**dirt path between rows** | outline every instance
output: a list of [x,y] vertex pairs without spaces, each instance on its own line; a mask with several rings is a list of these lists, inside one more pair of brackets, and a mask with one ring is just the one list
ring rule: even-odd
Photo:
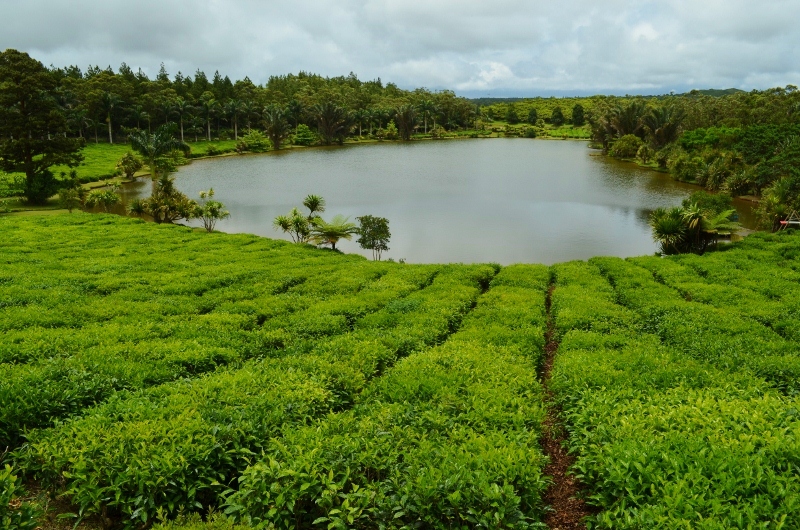
[[595,513],[582,499],[582,485],[568,472],[575,459],[564,447],[567,435],[560,426],[560,412],[549,386],[553,364],[559,344],[557,340],[551,312],[551,300],[555,286],[551,285],[546,298],[547,326],[545,338],[545,356],[541,379],[545,394],[545,403],[547,411],[543,426],[543,433],[541,442],[543,452],[550,460],[544,471],[545,475],[552,477],[553,481],[545,493],[545,502],[551,507],[544,521],[551,530],[585,530],[584,518]]

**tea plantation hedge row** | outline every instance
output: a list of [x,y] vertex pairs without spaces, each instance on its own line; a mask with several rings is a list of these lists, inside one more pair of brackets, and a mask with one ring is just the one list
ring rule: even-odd
[[550,385],[588,502],[599,510],[586,521],[590,528],[800,528],[800,344],[800,236],[757,234],[724,250],[700,256],[603,258],[552,265],[411,265],[381,262],[245,235],[209,234],[112,216],[77,214],[36,218],[0,218],[0,443],[13,451],[5,457],[1,517],[33,527],[38,507],[24,502],[21,476],[72,502],[76,518],[91,517],[111,526],[143,528],[163,519],[162,529],[328,528],[542,528],[548,479],[539,440],[546,410],[540,377],[547,326],[559,344]]

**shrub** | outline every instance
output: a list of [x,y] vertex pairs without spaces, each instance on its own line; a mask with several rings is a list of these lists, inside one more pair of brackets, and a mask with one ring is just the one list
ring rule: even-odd
[[634,135],[630,134],[621,137],[614,142],[610,150],[610,155],[619,158],[634,158],[637,154],[638,151],[643,144],[642,140]]
[[307,146],[315,144],[318,140],[317,136],[307,125],[303,124],[299,124],[294,135],[293,136],[292,143],[296,145]]
[[39,527],[38,519],[42,514],[41,508],[22,499],[24,494],[21,483],[21,479],[14,472],[10,465],[5,465],[0,471],[0,528],[19,530],[33,530]]

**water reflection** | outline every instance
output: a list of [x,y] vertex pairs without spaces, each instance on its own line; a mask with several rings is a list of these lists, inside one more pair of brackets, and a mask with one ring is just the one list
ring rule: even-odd
[[[668,175],[602,157],[581,142],[510,139],[399,143],[286,151],[278,153],[197,161],[178,170],[176,185],[190,197],[197,197],[198,191],[214,187],[218,199],[226,204],[232,215],[217,226],[221,231],[254,233],[270,237],[284,237],[272,229],[272,219],[298,205],[309,192],[324,196],[328,204],[327,216],[342,214],[352,217],[368,214],[389,217],[392,236],[388,257],[404,258],[411,262],[530,262],[551,263],[600,255],[631,256],[655,252],[646,218],[654,208],[676,205],[696,188],[673,181]],[[151,193],[149,180],[124,187],[125,201]],[[363,252],[354,241],[338,244],[344,252]],[[746,206],[739,205],[745,221]]]

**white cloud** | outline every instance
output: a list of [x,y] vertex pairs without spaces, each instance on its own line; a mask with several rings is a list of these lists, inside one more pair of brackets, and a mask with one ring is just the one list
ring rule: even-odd
[[210,75],[216,70],[235,79],[247,76],[262,83],[271,75],[307,70],[327,75],[344,75],[354,70],[363,80],[378,77],[405,87],[449,88],[466,93],[504,92],[521,95],[557,91],[602,92],[650,91],[659,92],[696,87],[737,87],[747,89],[800,83],[800,33],[794,27],[800,13],[798,0],[708,0],[700,3],[687,0],[609,0],[600,4],[587,0],[540,3],[526,0],[471,1],[463,0],[305,0],[294,2],[251,0],[140,0],[136,2],[75,0],[0,0],[0,47],[26,50],[46,64],[110,65],[115,68],[123,61],[154,76],[162,60],[170,73],[193,74],[198,67]]

